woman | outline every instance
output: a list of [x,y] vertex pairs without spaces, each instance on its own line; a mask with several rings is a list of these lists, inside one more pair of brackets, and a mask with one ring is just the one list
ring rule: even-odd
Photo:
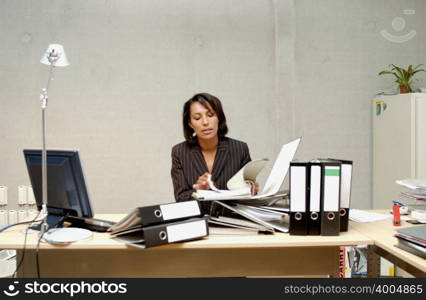
[[[172,149],[172,166],[171,173],[176,201],[184,201],[192,199],[192,194],[195,190],[206,189],[210,189],[208,181],[209,176],[216,187],[220,189],[227,189],[226,184],[229,179],[242,168],[245,164],[251,160],[248,147],[246,143],[226,137],[228,130],[226,119],[220,100],[216,97],[207,93],[201,93],[195,95],[184,104],[183,113],[183,122],[184,136],[186,141],[176,145]],[[204,213],[209,213],[210,205],[203,203],[203,209]],[[259,185],[254,182],[254,193],[258,193]]]

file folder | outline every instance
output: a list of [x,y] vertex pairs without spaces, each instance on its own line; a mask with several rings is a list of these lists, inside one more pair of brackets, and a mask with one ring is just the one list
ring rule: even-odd
[[308,227],[308,235],[321,235],[321,164],[313,162],[309,164],[309,204]]
[[332,236],[339,235],[340,229],[340,216],[339,212],[340,200],[340,184],[341,164],[336,162],[321,162],[322,166],[321,199],[321,236]]
[[143,248],[147,248],[155,246],[178,242],[188,241],[208,236],[209,233],[207,219],[205,218],[196,218],[192,219],[176,222],[150,226],[146,227],[141,227],[130,229],[126,231],[118,233],[112,236],[114,239],[132,246]]
[[192,201],[187,201],[172,203],[151,206],[141,207],[138,208],[139,212],[139,215],[142,220],[144,225],[157,224],[196,216],[200,216],[201,212],[199,204],[197,200],[190,200]]
[[308,235],[308,216],[309,208],[307,207],[309,204],[308,200],[309,198],[309,190],[307,189],[308,171],[308,163],[296,162],[291,162],[290,165],[290,216],[289,235]]
[[170,222],[188,218],[201,216],[202,214],[198,200],[189,200],[191,201],[176,202],[158,205],[139,207],[135,209],[128,215],[117,223],[110,227],[108,231],[115,232],[121,231],[137,225],[146,226]]
[[341,187],[340,204],[340,232],[347,232],[348,230],[349,213],[350,209],[351,192],[352,178],[353,162],[348,160],[341,160],[341,182],[340,189]]
[[349,160],[336,159],[328,158],[327,160],[332,162],[336,162],[341,164],[341,173],[340,196],[340,232],[348,232],[348,227],[350,204],[351,195],[352,177],[352,170],[353,162]]

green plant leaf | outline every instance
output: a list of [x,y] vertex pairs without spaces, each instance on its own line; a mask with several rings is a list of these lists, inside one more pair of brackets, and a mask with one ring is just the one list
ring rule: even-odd
[[420,64],[418,65],[415,67],[414,66],[414,70],[416,70],[421,66],[425,64]]
[[413,75],[419,72],[426,72],[426,70],[424,69],[419,69],[415,70],[412,74]]
[[377,75],[387,75],[387,74],[395,76],[395,82],[401,87],[406,87],[410,93],[411,91],[412,93],[411,83],[412,85],[414,75],[419,72],[426,72],[426,69],[419,69],[423,64],[416,65],[413,69],[413,65],[410,65],[405,69],[401,67],[397,66],[393,64],[390,64],[391,69],[382,71]]
[[396,73],[394,72],[389,71],[385,70],[386,71],[382,71],[377,75],[383,75],[388,74],[393,75],[397,77],[398,77]]
[[393,66],[392,70],[396,71],[398,73],[398,77],[403,78],[404,76],[404,70],[401,68],[392,64],[390,65]]

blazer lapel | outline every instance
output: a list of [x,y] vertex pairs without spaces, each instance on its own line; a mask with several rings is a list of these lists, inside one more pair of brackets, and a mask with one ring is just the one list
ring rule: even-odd
[[212,174],[212,178],[215,180],[218,178],[224,167],[226,163],[228,154],[228,144],[226,140],[222,140],[220,141],[219,142],[218,147],[213,166]]
[[202,155],[200,147],[197,145],[195,146],[193,146],[191,150],[192,161],[195,168],[198,172],[201,175],[207,172],[208,172],[207,166],[204,159],[203,155]]

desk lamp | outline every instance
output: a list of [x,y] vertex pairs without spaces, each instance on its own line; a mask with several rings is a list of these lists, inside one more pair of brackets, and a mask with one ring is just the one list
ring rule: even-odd
[[40,96],[42,113],[42,182],[42,210],[43,222],[41,226],[40,233],[41,237],[48,230],[47,217],[47,166],[46,143],[46,135],[45,137],[46,127],[45,112],[47,107],[48,101],[48,91],[51,79],[53,81],[53,72],[55,67],[64,67],[69,65],[69,62],[66,56],[63,46],[58,44],[50,44],[40,60],[41,63],[50,66],[49,71],[49,75],[46,87],[42,89]]

